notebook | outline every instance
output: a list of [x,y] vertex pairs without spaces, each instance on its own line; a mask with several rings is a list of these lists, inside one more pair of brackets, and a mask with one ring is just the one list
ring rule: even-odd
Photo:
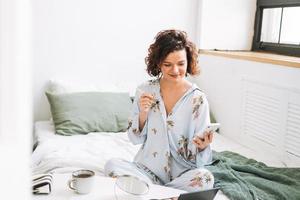
[[52,181],[53,177],[52,174],[37,174],[32,176],[32,192],[35,194],[49,194],[51,191]]

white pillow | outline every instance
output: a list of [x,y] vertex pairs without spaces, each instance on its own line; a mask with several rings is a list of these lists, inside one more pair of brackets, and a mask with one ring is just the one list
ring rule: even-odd
[[131,86],[127,84],[129,83],[117,83],[113,84],[109,83],[101,83],[101,85],[90,84],[74,81],[72,82],[63,80],[65,81],[54,79],[50,79],[47,91],[51,93],[58,94],[68,93],[81,92],[91,92],[95,91],[102,92],[129,92],[130,96],[134,96],[135,92],[135,87],[137,86]]
[[81,92],[86,92],[99,91],[96,86],[92,85],[88,85],[68,82],[67,81],[57,80],[53,80],[53,79],[49,81],[49,85],[47,91],[51,93],[60,94],[66,93]]

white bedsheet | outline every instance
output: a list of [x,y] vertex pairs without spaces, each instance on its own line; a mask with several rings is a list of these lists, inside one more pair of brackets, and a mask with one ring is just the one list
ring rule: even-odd
[[[80,168],[85,168],[93,170],[99,174],[103,173],[105,162],[114,157],[123,158],[131,161],[141,145],[134,145],[130,143],[125,132],[115,133],[107,133],[103,132],[99,133],[90,133],[86,135],[64,136],[54,134],[54,125],[49,121],[40,121],[35,123],[35,134],[38,145],[32,155],[32,165],[33,173],[42,173],[50,171],[60,173],[70,172]],[[227,150],[239,153],[242,155],[261,161],[272,166],[285,166],[280,161],[270,155],[260,154],[233,141],[219,134],[215,134],[214,140],[212,144],[212,148],[217,151],[223,151]]]

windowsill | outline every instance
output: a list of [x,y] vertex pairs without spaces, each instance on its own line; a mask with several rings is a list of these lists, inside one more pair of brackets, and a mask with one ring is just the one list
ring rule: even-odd
[[287,56],[269,53],[256,52],[252,51],[224,51],[204,50],[200,50],[200,55],[202,54],[209,55],[226,57],[238,59],[247,60],[258,62],[267,63],[278,65],[281,65],[291,67],[300,68],[300,59],[299,57]]

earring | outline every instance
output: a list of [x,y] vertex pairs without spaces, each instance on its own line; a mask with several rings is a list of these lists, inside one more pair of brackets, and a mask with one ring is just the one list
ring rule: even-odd
[[160,74],[161,72],[160,68],[157,68],[156,72],[157,70],[157,74]]

